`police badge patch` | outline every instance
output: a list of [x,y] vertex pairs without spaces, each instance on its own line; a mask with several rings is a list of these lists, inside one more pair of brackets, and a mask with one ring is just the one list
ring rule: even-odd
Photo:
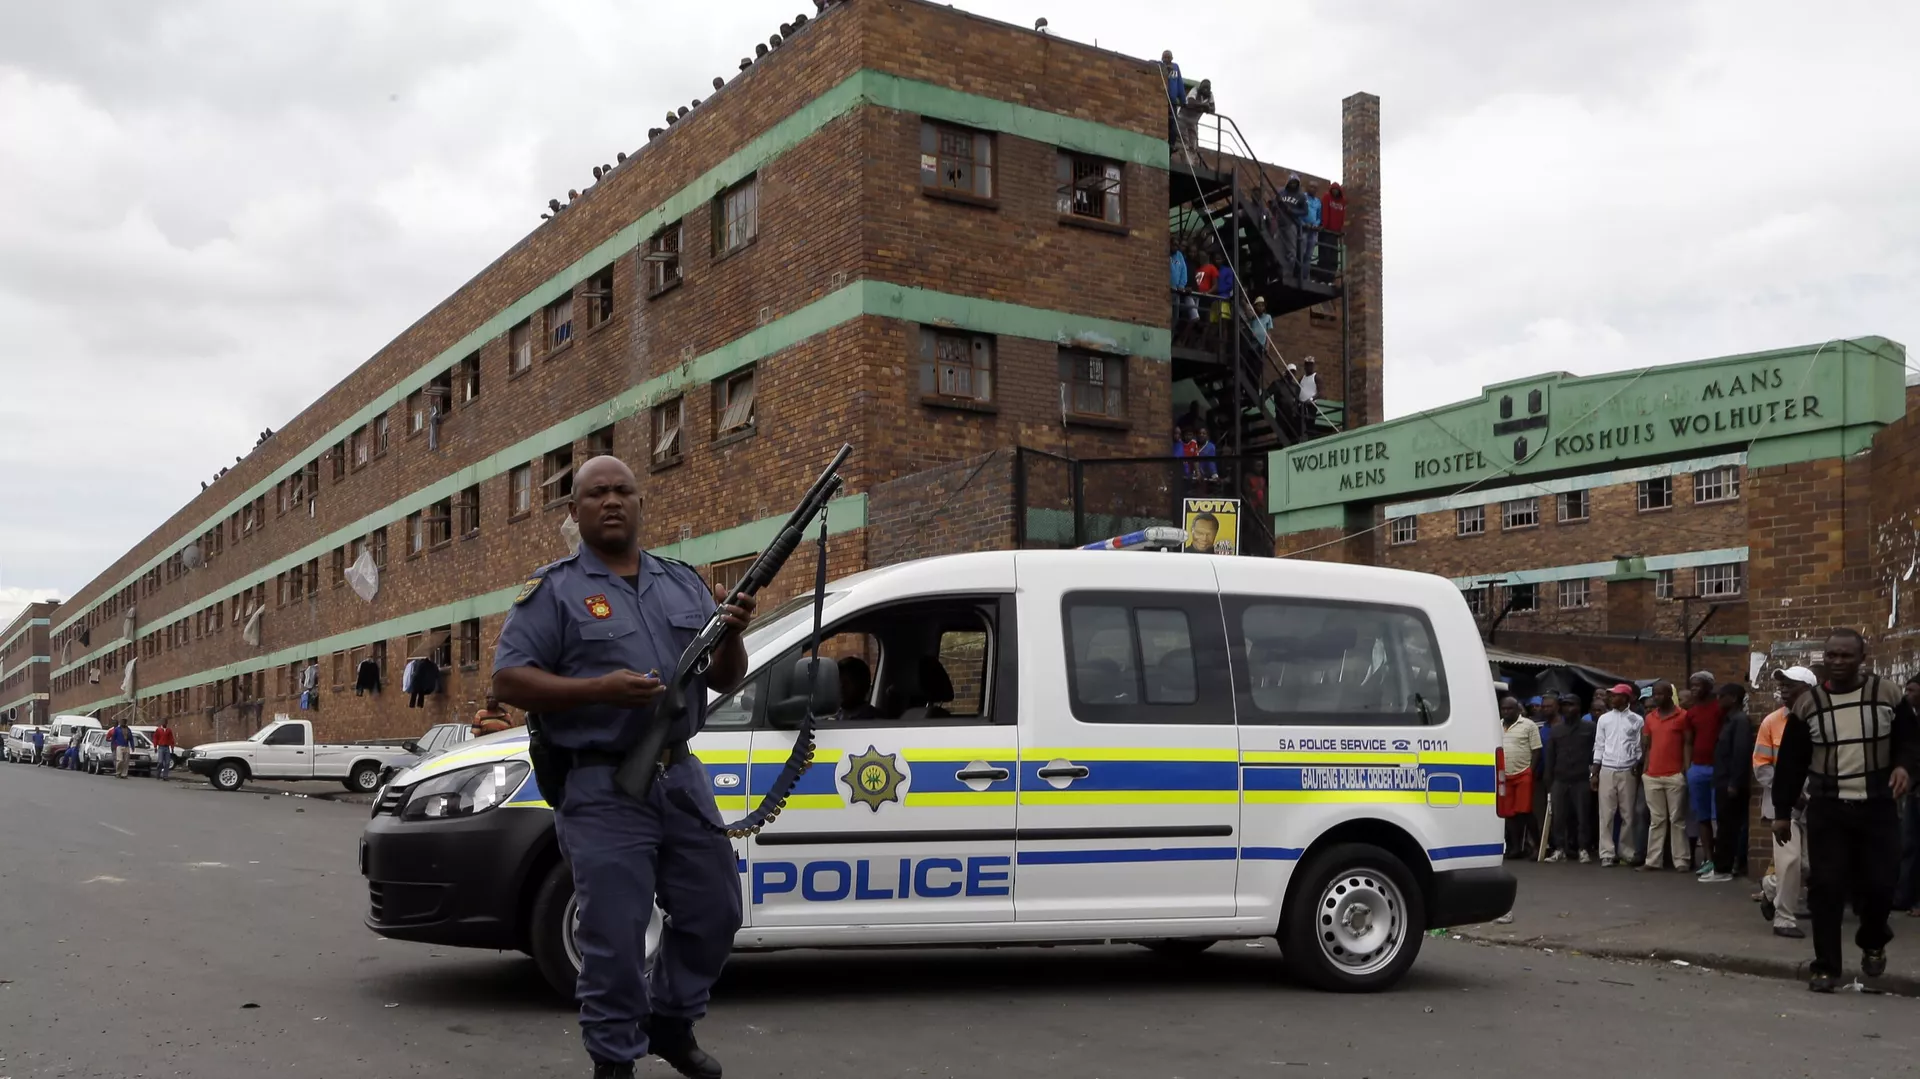
[[897,791],[904,778],[900,771],[894,754],[881,754],[871,744],[866,752],[849,759],[847,770],[841,778],[848,785],[853,802],[867,805],[877,814],[881,803],[886,801],[901,802]]
[[594,618],[603,620],[611,617],[612,609],[604,593],[587,598],[584,602],[587,609]]
[[543,578],[529,578],[513,600],[514,605],[519,605],[532,596],[543,582]]

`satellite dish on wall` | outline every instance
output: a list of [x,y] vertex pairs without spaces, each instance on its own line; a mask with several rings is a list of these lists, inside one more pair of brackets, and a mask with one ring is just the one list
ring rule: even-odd
[[196,543],[187,546],[182,552],[182,562],[187,570],[196,570],[205,566],[205,556],[201,547]]

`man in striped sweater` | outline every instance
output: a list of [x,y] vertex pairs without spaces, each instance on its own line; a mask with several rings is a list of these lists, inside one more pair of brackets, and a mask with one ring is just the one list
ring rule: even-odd
[[1861,923],[1855,939],[1862,952],[1861,973],[1870,979],[1885,973],[1886,946],[1892,937],[1889,919],[1899,860],[1898,801],[1907,793],[1913,772],[1920,771],[1920,743],[1913,709],[1905,701],[1901,685],[1862,671],[1867,648],[1861,633],[1845,627],[1834,630],[1825,644],[1825,681],[1797,698],[1782,734],[1775,774],[1773,831],[1781,842],[1791,841],[1791,813],[1804,780],[1807,796],[1806,827],[1815,954],[1809,988],[1816,992],[1833,992],[1841,973],[1841,925],[1849,898]]

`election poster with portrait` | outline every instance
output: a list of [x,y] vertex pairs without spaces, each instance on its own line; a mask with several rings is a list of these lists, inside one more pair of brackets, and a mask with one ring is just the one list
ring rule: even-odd
[[1232,555],[1237,553],[1240,500],[1221,498],[1185,498],[1183,510],[1183,525],[1186,536],[1182,552]]

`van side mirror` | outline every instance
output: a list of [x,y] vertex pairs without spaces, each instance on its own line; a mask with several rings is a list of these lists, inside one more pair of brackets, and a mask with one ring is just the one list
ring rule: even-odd
[[769,697],[767,712],[769,724],[777,729],[796,729],[809,714],[816,719],[831,717],[840,710],[840,689],[838,664],[831,659],[802,657],[790,663],[775,664],[769,674]]

